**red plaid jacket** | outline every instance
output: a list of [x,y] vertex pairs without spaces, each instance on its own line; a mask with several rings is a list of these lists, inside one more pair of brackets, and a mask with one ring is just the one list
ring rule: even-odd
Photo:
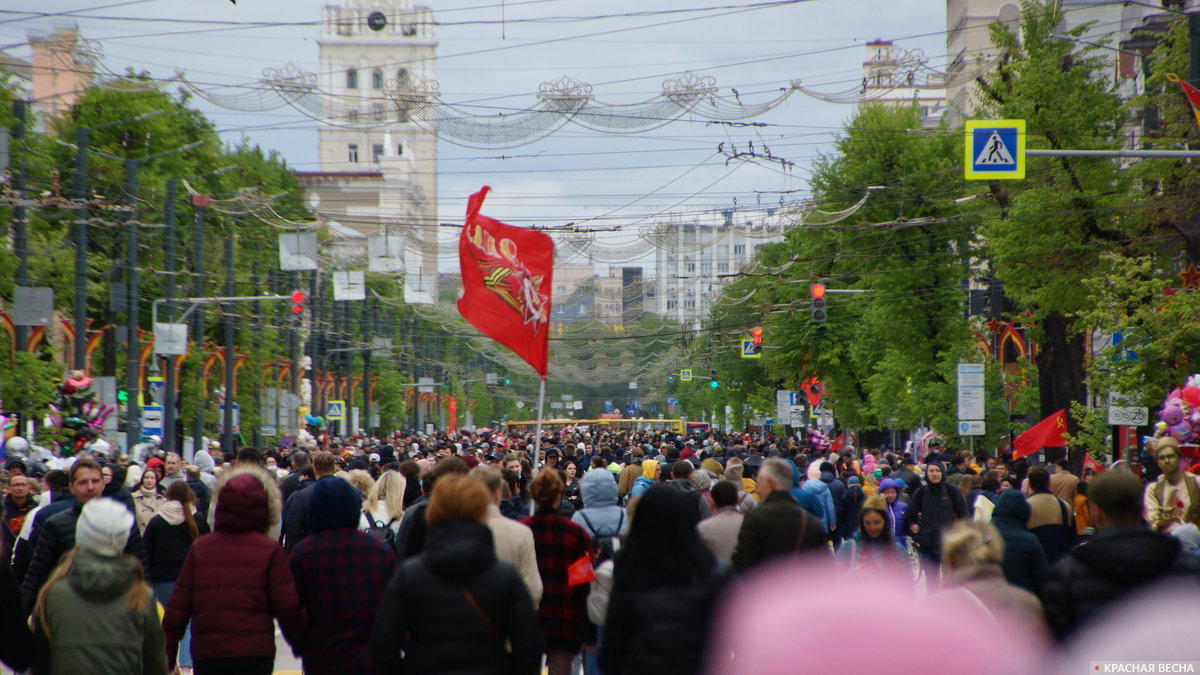
[[583,643],[594,643],[594,627],[587,618],[586,605],[590,584],[581,584],[573,587],[568,585],[568,567],[582,556],[590,555],[590,539],[583,529],[569,519],[552,512],[541,511],[522,521],[531,528],[534,538],[538,569],[544,586],[544,591],[538,612],[547,649],[576,650]]

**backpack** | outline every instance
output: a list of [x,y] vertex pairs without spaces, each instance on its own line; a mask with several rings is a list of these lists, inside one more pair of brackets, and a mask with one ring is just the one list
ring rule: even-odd
[[597,566],[604,561],[612,559],[615,553],[620,547],[620,532],[623,527],[625,514],[623,510],[620,514],[618,523],[615,529],[607,527],[603,528],[598,528],[594,526],[584,511],[580,509],[578,513],[583,519],[592,533],[591,537],[593,565]]
[[395,537],[395,533],[391,526],[395,522],[394,518],[385,523],[375,520],[372,515],[368,510],[364,509],[363,512],[368,521],[369,525],[365,532],[370,537],[375,540],[390,546],[394,546]]

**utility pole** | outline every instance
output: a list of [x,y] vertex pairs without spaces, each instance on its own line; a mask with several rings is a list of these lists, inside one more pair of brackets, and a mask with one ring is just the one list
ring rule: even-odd
[[362,327],[364,340],[366,347],[362,357],[362,409],[360,417],[361,426],[370,436],[371,428],[370,417],[371,413],[370,384],[371,348],[373,338],[371,308],[371,301],[369,297],[362,301]]
[[[26,207],[21,203],[24,198],[25,166],[25,152],[13,152],[14,157],[21,157],[12,170],[14,192],[18,202],[13,211],[13,244],[18,263],[15,279],[16,287],[27,287],[29,283],[27,225],[26,214]],[[28,107],[26,101],[16,100],[13,104],[13,111],[17,121],[13,131],[12,139],[14,144],[18,143],[25,137],[25,126]],[[25,326],[16,326],[16,348],[23,351],[27,344],[29,328]]]
[[[192,204],[194,208],[193,221],[193,245],[192,249],[193,269],[193,297],[204,297],[205,253],[204,223],[209,196],[204,194],[192,195]],[[200,393],[192,426],[193,442],[193,455],[205,449],[203,445],[204,431],[204,412],[209,400],[209,392],[203,389]],[[198,306],[194,314],[194,344],[202,351],[205,341],[205,314],[203,306]],[[228,448],[221,448],[224,453]],[[200,372],[193,375],[198,377]]]
[[139,248],[139,226],[136,216],[136,195],[137,189],[136,176],[138,165],[138,160],[126,160],[124,164],[126,173],[126,199],[128,208],[122,215],[127,231],[127,284],[128,299],[127,328],[128,332],[126,374],[127,378],[126,445],[127,450],[140,441],[141,419],[141,412],[139,400],[140,384],[139,362],[140,358],[139,321],[139,274],[138,267],[140,263]]
[[[224,385],[225,393],[224,401],[222,447],[224,452],[232,452],[234,447],[233,438],[233,413],[234,347],[235,332],[233,303],[228,303],[222,308],[225,313],[224,322],[224,339],[225,361]],[[234,254],[236,223],[226,240],[225,253],[226,275],[226,296],[235,296]]]
[[[297,315],[291,321],[289,332],[289,360],[291,364],[288,393],[288,405],[284,406],[285,410],[291,411],[290,401],[292,396],[299,394],[299,335],[302,319]],[[298,290],[298,271],[288,271],[288,293]],[[293,433],[298,423],[294,414],[289,414],[286,424],[289,433]]]
[[[165,225],[165,260],[166,274],[165,287],[167,322],[173,324],[174,314],[174,301],[177,291],[177,270],[176,203],[179,179],[168,179],[166,190]],[[177,452],[176,421],[176,401],[175,391],[176,387],[175,355],[169,355],[164,358],[166,366],[163,399],[163,448],[166,453]]]

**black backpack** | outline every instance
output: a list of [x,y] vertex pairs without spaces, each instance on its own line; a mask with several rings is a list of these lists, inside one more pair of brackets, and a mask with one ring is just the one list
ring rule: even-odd
[[364,509],[363,512],[368,521],[369,525],[365,532],[368,536],[389,546],[390,547],[394,546],[395,537],[395,533],[391,526],[397,519],[392,519],[385,523],[375,520],[370,512]]
[[609,527],[601,528],[595,527],[584,511],[580,509],[578,513],[583,519],[592,533],[592,549],[593,565],[597,566],[604,561],[612,559],[615,553],[620,547],[620,532],[623,527],[625,514],[622,509],[615,530]]

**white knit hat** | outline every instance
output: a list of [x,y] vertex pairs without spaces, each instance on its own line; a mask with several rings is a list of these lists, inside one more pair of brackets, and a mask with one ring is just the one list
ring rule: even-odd
[[118,501],[108,498],[96,498],[86,503],[83,507],[76,526],[76,545],[80,548],[108,556],[118,556],[123,552],[134,523],[134,516],[125,505]]

